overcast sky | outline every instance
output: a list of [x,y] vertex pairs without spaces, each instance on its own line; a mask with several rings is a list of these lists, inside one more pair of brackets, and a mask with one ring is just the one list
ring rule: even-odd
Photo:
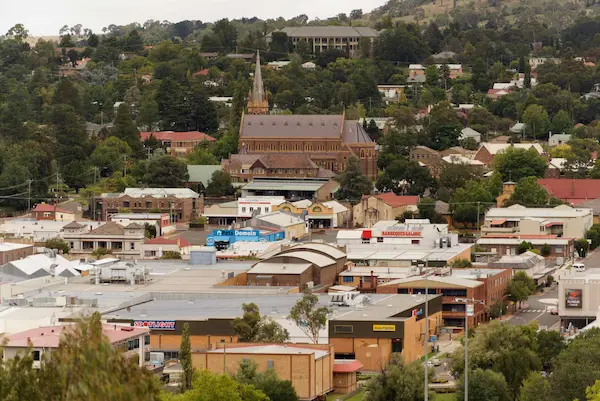
[[99,33],[102,28],[111,24],[123,25],[133,22],[142,23],[150,19],[176,22],[187,19],[209,22],[226,17],[230,19],[244,17],[274,18],[280,16],[291,18],[300,14],[306,14],[312,19],[316,17],[325,18],[342,12],[349,13],[352,9],[361,8],[366,12],[385,3],[385,0],[211,0],[34,0],[16,1],[12,0],[0,0],[0,34],[6,33],[8,29],[18,23],[23,23],[32,35],[58,35],[59,28],[65,25],[73,26],[79,23]]

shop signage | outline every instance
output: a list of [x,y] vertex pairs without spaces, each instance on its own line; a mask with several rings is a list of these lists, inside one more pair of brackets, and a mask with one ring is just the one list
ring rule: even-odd
[[471,317],[474,316],[474,305],[472,304],[467,304],[466,308],[467,314],[467,316]]
[[421,236],[421,232],[417,231],[384,231],[380,234],[385,237],[419,237]]
[[376,332],[395,332],[396,330],[396,325],[374,324],[376,325],[373,325],[373,331]]
[[565,307],[568,308],[582,308],[582,290],[580,289],[567,289],[565,295]]
[[260,235],[260,231],[258,230],[214,230],[213,233],[214,236],[226,236],[247,237],[255,237]]
[[168,330],[172,331],[175,330],[175,321],[165,320],[135,320],[134,323],[134,327],[142,327],[147,328],[151,330]]

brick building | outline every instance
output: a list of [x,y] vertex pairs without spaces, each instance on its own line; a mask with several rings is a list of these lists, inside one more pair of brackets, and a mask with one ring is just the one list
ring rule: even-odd
[[537,143],[518,143],[514,144],[504,143],[497,143],[483,142],[474,157],[474,159],[479,161],[485,164],[486,166],[491,167],[493,163],[494,157],[499,153],[503,152],[510,147],[528,150],[532,148],[540,155],[545,156],[547,155],[541,145]]
[[253,178],[270,177],[309,178],[313,177],[324,178],[330,178],[336,176],[332,171],[319,166],[313,161],[308,153],[298,153],[284,154],[273,153],[269,154],[233,154],[228,158],[221,161],[223,170],[229,173],[233,182],[250,182]]
[[60,221],[69,222],[75,220],[75,213],[71,211],[59,208],[57,206],[44,203],[39,203],[32,211],[32,217],[38,220]]
[[214,373],[235,372],[239,369],[240,363],[245,360],[251,360],[256,363],[258,372],[262,372],[272,369],[281,380],[289,380],[294,388],[300,400],[310,400],[321,399],[333,390],[333,347],[329,345],[296,344],[265,344],[236,343],[232,344],[216,344],[213,349],[192,353],[192,364],[197,369],[206,369]]
[[355,156],[360,159],[363,173],[373,180],[377,177],[377,153],[376,144],[369,136],[358,122],[345,119],[345,113],[341,115],[268,115],[267,96],[260,71],[260,60],[257,55],[257,63],[252,90],[249,97],[247,114],[242,114],[239,135],[239,154],[308,154],[310,158],[317,166],[339,173],[345,170],[348,157]]
[[198,195],[195,191],[187,188],[127,188],[123,193],[103,193],[100,197],[100,206],[102,213],[102,219],[106,221],[111,215],[119,213],[168,213],[172,222],[188,222],[194,219],[202,213],[203,209],[203,198]]
[[214,142],[216,138],[198,131],[181,132],[165,131],[161,131],[159,132],[140,132],[140,137],[141,141],[145,141],[153,137],[162,143],[166,148],[169,154],[176,157],[184,157],[194,149],[198,145],[205,141]]
[[6,242],[2,239],[0,239],[0,266],[4,265],[9,262],[17,260],[22,259],[33,254],[33,244],[14,243]]
[[353,216],[354,226],[371,227],[381,220],[393,220],[397,218],[407,211],[418,212],[419,196],[401,196],[391,192],[375,195],[364,195],[359,203],[353,207]]

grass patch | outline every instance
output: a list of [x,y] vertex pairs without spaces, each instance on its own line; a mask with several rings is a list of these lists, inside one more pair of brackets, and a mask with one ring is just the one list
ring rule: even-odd
[[360,389],[357,393],[352,396],[348,398],[344,399],[344,394],[331,393],[327,395],[327,401],[335,401],[339,399],[346,401],[362,401],[364,396],[364,390]]
[[456,401],[456,394],[454,393],[446,393],[444,394],[435,394],[432,399],[432,401]]

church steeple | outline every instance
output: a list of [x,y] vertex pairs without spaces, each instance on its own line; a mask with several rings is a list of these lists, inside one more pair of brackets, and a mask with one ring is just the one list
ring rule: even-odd
[[269,109],[267,96],[262,78],[262,75],[260,63],[260,57],[259,50],[257,50],[256,63],[255,73],[254,74],[252,91],[249,93],[248,106],[248,114],[252,114],[256,115],[261,114],[268,114]]

